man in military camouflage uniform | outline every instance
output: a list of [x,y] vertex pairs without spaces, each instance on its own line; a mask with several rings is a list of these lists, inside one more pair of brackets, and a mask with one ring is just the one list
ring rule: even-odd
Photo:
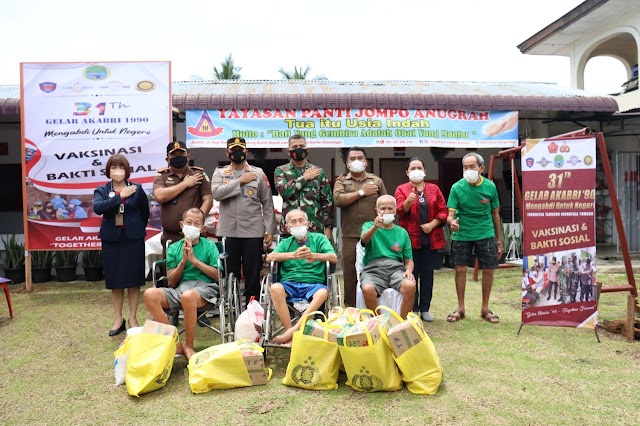
[[287,233],[285,219],[287,213],[292,210],[299,209],[305,212],[309,219],[309,231],[323,233],[332,241],[333,215],[333,199],[332,190],[324,170],[308,162],[307,158],[309,150],[305,138],[300,135],[295,135],[289,138],[289,155],[291,159],[290,163],[280,166],[274,171],[274,181],[277,191],[283,197],[282,218],[280,226],[282,235]]
[[260,292],[260,272],[262,265],[263,244],[270,247],[274,235],[277,231],[272,195],[268,179],[262,169],[249,165],[246,160],[247,149],[245,138],[230,138],[227,142],[226,154],[232,162],[229,166],[218,167],[214,172],[211,186],[213,197],[220,202],[219,211],[219,219],[216,230],[217,237],[226,237],[225,249],[228,254],[227,264],[230,271],[240,278],[240,267],[241,263],[245,278],[245,289],[246,303],[252,295],[258,300]]
[[154,198],[160,205],[160,215],[163,231],[162,237],[163,255],[166,249],[165,244],[167,240],[176,241],[182,239],[180,224],[184,212],[191,208],[198,208],[207,216],[213,204],[213,198],[211,192],[211,188],[208,177],[202,168],[188,165],[189,157],[185,143],[177,140],[168,144],[167,149],[167,160],[169,167],[158,170],[155,177],[152,191]]

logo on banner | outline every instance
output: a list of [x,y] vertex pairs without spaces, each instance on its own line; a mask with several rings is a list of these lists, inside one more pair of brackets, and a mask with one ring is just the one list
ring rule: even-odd
[[188,133],[196,136],[208,138],[213,137],[219,135],[223,133],[224,127],[216,127],[213,122],[207,111],[208,110],[204,110],[196,126],[189,126],[187,130]]
[[583,161],[585,165],[590,166],[592,163],[593,165],[593,160],[592,156],[588,155],[586,155]]
[[40,90],[46,93],[50,93],[56,90],[57,84],[52,82],[44,82],[39,84]]
[[110,72],[108,68],[101,65],[93,65],[84,69],[83,74],[84,77],[90,80],[102,80],[109,76]]
[[145,92],[153,91],[155,88],[155,84],[152,82],[148,80],[144,80],[139,82],[138,82],[136,86],[136,89],[140,91]]
[[568,161],[567,159],[567,163],[568,163],[575,167],[577,164],[582,162],[576,155],[572,155]]
[[530,169],[534,164],[534,159],[530,157],[529,156],[526,160],[526,164]]
[[562,146],[560,148],[560,152],[562,153],[566,153],[570,152],[570,148],[568,144],[565,141]]
[[544,157],[539,161],[536,163],[540,164],[543,168],[545,167],[552,162],[548,160]]
[[558,152],[558,146],[555,142],[551,142],[548,146],[548,149],[549,153],[554,154]]
[[553,164],[558,168],[560,168],[564,166],[565,162],[564,158],[562,155],[558,154],[553,159]]

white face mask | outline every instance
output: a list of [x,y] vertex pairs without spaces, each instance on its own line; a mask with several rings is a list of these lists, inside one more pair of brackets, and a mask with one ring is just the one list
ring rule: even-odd
[[355,173],[359,173],[365,170],[366,166],[364,162],[362,161],[356,160],[349,163],[348,167],[350,171]]
[[294,227],[290,228],[291,235],[293,235],[297,240],[301,240],[305,238],[307,234],[307,226],[296,226],[298,227]]
[[479,176],[479,174],[478,170],[467,170],[463,172],[463,176],[465,180],[469,183],[474,183],[478,180]]
[[183,225],[182,232],[186,238],[193,242],[195,240],[199,237],[202,229],[192,225]]
[[395,215],[393,214],[383,214],[383,222],[386,226],[387,225],[391,223],[395,220]]
[[119,170],[114,170],[110,171],[111,180],[112,179],[117,181],[121,181],[124,180],[125,175],[125,171],[123,170],[121,170],[117,169]]
[[415,182],[422,182],[426,176],[424,172],[421,170],[416,169],[409,172],[409,177],[410,181]]

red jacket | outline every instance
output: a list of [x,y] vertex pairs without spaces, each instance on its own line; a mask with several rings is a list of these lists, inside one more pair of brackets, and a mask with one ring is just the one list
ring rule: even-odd
[[[417,200],[412,204],[408,213],[404,213],[403,203],[414,189],[413,185],[409,182],[398,186],[395,192],[400,226],[407,230],[411,240],[412,249],[421,249],[421,235],[423,232],[420,226],[420,204]],[[448,212],[444,197],[438,186],[430,183],[425,182],[424,193],[428,207],[427,223],[432,221],[435,218],[439,219],[446,223]],[[430,242],[430,246],[432,250],[437,250],[445,247],[445,241],[442,226],[438,226],[429,234]]]

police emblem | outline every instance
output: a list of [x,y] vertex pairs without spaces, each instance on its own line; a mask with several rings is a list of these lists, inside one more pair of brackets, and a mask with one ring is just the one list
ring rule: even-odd
[[526,164],[530,169],[534,164],[534,159],[530,157],[529,156],[526,160]]
[[253,194],[253,190],[248,190],[247,192],[249,196],[252,196]]
[[558,154],[559,155],[554,156],[553,161],[553,165],[558,168],[560,168],[564,166],[565,162],[564,158],[562,155]]
[[40,83],[39,86],[40,90],[46,93],[50,93],[56,90],[57,84],[52,82],[42,82],[44,83]]

